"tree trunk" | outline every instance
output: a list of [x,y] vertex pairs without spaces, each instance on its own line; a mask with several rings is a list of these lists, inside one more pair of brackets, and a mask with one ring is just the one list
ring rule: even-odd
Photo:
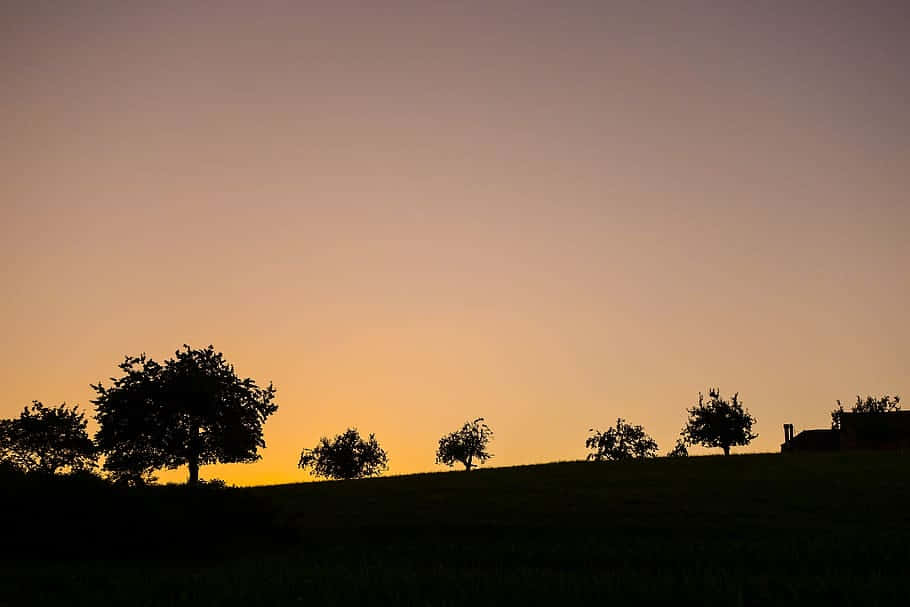
[[192,432],[190,440],[190,452],[188,456],[188,464],[189,472],[188,485],[194,485],[198,484],[199,478],[199,427],[197,425],[192,428]]
[[722,446],[725,457],[726,456],[729,456],[730,452],[730,446],[728,445],[724,445]]
[[464,463],[466,471],[470,471],[472,467],[472,462],[470,461],[465,461]]
[[198,459],[195,455],[191,455],[188,463],[189,471],[188,485],[194,485],[198,484],[199,476],[199,470]]

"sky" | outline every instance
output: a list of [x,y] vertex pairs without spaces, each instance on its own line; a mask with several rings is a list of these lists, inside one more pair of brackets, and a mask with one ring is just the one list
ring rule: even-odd
[[[481,415],[495,431],[492,466],[583,459],[589,428],[606,428],[620,416],[643,427],[669,451],[700,391],[737,392],[758,421],[754,444],[734,452],[778,450],[787,421],[799,429],[828,426],[837,398],[851,403],[857,394],[910,394],[910,242],[910,9],[905,2],[500,1],[51,3],[15,0],[0,7],[0,251],[3,293],[0,303],[0,417],[12,417],[33,400],[91,407],[91,383],[109,379],[127,353],[165,359],[183,344],[216,346],[244,377],[276,384],[279,410],[265,425],[266,448],[259,463],[204,467],[201,476],[243,485],[310,480],[296,465],[300,450],[352,426],[375,435],[390,455],[390,475],[434,470],[438,437]],[[184,480],[184,469],[162,474],[162,480]]]

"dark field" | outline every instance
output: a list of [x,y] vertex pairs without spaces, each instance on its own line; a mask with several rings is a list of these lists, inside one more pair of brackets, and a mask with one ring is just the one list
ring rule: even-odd
[[545,605],[661,602],[727,605],[896,605],[910,602],[910,542],[910,458],[892,453],[856,455],[698,457],[627,463],[569,463],[353,481],[223,490],[174,487],[122,490],[95,483],[9,480],[0,491],[7,509],[3,568],[0,574],[0,605],[246,605],[349,604],[430,605],[497,604]]

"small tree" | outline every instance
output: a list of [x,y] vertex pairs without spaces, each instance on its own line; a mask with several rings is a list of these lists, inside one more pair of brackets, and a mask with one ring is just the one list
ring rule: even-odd
[[250,378],[240,379],[230,364],[211,345],[203,349],[193,349],[186,345],[162,365],[143,354],[137,357],[127,357],[119,367],[124,375],[112,379],[114,385],[108,389],[100,383],[91,387],[98,393],[96,418],[100,427],[96,437],[97,444],[106,455],[105,466],[116,480],[139,484],[149,478],[152,471],[164,467],[174,469],[187,464],[189,485],[198,483],[200,466],[215,463],[253,462],[259,459],[258,449],[265,446],[262,427],[266,419],[277,410],[274,386],[260,387]]
[[689,453],[685,441],[680,438],[676,440],[676,444],[672,450],[667,453],[667,457],[688,457]]
[[444,464],[451,467],[457,462],[463,464],[466,471],[470,471],[472,467],[482,464],[494,456],[486,450],[489,442],[493,436],[493,432],[484,422],[484,418],[478,418],[470,422],[466,422],[460,429],[440,438],[436,454],[436,464]]
[[698,404],[688,410],[689,417],[681,435],[686,444],[722,448],[725,455],[729,455],[731,446],[743,446],[748,444],[759,435],[752,433],[752,427],[756,420],[748,411],[743,408],[737,392],[729,402],[720,396],[719,389],[709,389],[709,401],[705,402],[703,394],[699,393]]
[[[855,403],[851,409],[852,413],[886,413],[900,411],[900,396],[883,395],[882,397],[876,398],[872,396],[867,396],[864,401],[858,394]],[[837,408],[831,411],[832,425],[832,429],[840,429],[841,421],[841,414],[845,412],[844,408],[840,400],[837,400]]]
[[311,468],[315,476],[339,480],[346,480],[376,476],[388,469],[388,458],[386,453],[379,445],[374,434],[370,434],[367,440],[362,439],[356,428],[350,428],[333,439],[322,437],[315,448],[302,450],[298,465],[302,469]]
[[631,425],[621,418],[618,418],[615,426],[603,431],[589,430],[594,433],[586,439],[585,446],[593,451],[587,455],[587,459],[595,461],[612,460],[616,461],[632,459],[643,459],[656,456],[658,446],[655,440],[647,434],[641,425]]
[[89,470],[96,466],[97,456],[95,447],[86,430],[87,423],[83,412],[79,411],[78,406],[68,407],[64,403],[57,407],[45,407],[40,401],[33,401],[32,407],[25,407],[18,418],[0,420],[0,460],[7,461],[24,471],[54,474],[62,470],[77,472]]

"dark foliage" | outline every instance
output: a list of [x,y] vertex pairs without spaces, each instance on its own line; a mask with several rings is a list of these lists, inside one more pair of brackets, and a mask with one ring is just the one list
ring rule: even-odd
[[312,468],[314,476],[340,480],[346,480],[376,476],[388,469],[388,458],[386,453],[379,445],[374,434],[370,434],[367,440],[362,439],[356,428],[350,428],[330,440],[323,436],[315,448],[302,450],[298,465],[302,469]]
[[26,472],[32,473],[55,474],[59,472],[89,470],[96,466],[97,456],[95,448],[86,430],[87,421],[78,406],[68,407],[64,403],[57,407],[45,407],[40,401],[33,401],[32,407],[25,407],[18,418],[0,420],[0,459]]
[[[857,395],[855,403],[850,411],[854,413],[886,413],[900,411],[900,396],[896,395],[895,396],[885,395],[877,398],[872,396],[868,396],[864,399]],[[841,415],[845,410],[840,400],[837,400],[837,408],[831,411],[832,425],[832,429],[840,429]]]
[[436,463],[452,467],[456,462],[463,464],[466,470],[470,471],[472,467],[482,464],[494,456],[486,450],[489,442],[493,436],[493,432],[485,422],[483,418],[478,418],[470,422],[466,422],[462,428],[439,439],[436,455]]
[[214,478],[212,479],[200,479],[197,485],[207,487],[213,489],[227,489],[228,487],[227,483],[223,479]]
[[687,446],[684,440],[680,438],[681,439],[677,439],[676,443],[673,449],[667,453],[667,457],[688,457],[689,454]]
[[658,446],[655,440],[647,434],[642,426],[629,424],[624,419],[618,418],[615,426],[603,431],[589,430],[594,433],[586,439],[585,446],[592,451],[587,456],[588,460],[599,461],[610,460],[617,461],[633,459],[643,459],[656,456]]
[[119,366],[124,375],[112,379],[113,384],[109,389],[100,383],[91,387],[98,393],[96,418],[100,427],[96,437],[97,445],[106,454],[105,466],[115,480],[128,484],[145,484],[155,469],[189,466],[189,484],[198,482],[199,467],[205,464],[251,462],[259,459],[258,449],[266,446],[261,432],[265,420],[278,409],[273,402],[275,390],[271,384],[262,389],[251,378],[241,379],[235,374],[234,369],[211,345],[203,349],[193,349],[186,345],[162,365],[143,354],[137,357],[127,357]]
[[743,446],[748,444],[759,435],[752,433],[752,427],[756,420],[742,405],[736,392],[729,402],[722,398],[717,388],[709,389],[709,401],[705,402],[703,394],[699,393],[698,404],[688,410],[689,418],[681,434],[686,443],[692,445],[700,445],[711,448],[716,447],[723,449],[724,455],[729,455],[731,446]]
[[0,481],[7,483],[12,479],[18,480],[25,476],[25,471],[17,465],[8,459],[0,458]]

